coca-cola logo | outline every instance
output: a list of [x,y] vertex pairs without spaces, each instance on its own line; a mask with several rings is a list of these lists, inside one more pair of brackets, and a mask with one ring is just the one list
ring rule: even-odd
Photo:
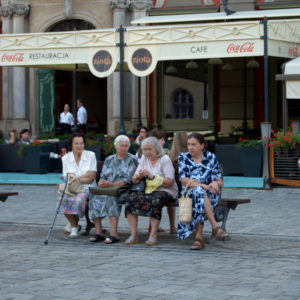
[[1,58],[1,62],[22,62],[24,59],[24,53],[20,53],[10,54],[4,53]]
[[109,70],[112,64],[112,59],[111,55],[108,51],[104,50],[99,50],[93,57],[93,65],[95,69],[99,72],[105,72]]
[[144,71],[148,69],[150,66],[152,62],[152,56],[150,52],[146,49],[142,48],[140,48],[133,53],[132,58],[132,63],[135,68],[140,71]]
[[245,42],[242,44],[238,44],[230,43],[227,48],[227,53],[238,53],[253,52],[254,50],[254,42]]
[[296,57],[298,56],[298,48],[296,47],[289,47],[288,52],[289,55]]

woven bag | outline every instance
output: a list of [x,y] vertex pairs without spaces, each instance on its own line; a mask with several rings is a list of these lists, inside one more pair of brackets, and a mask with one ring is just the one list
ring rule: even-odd
[[181,198],[179,200],[179,221],[182,223],[190,223],[192,222],[193,208],[193,200],[187,196],[188,192],[188,185],[195,180],[190,180],[186,186],[183,193]]
[[79,180],[74,173],[68,173],[68,179],[67,183],[65,183],[59,184],[59,191],[57,192],[62,193],[66,184],[67,186],[65,192],[68,195],[72,197],[73,197],[80,193],[84,193],[85,191],[84,187],[81,184]]

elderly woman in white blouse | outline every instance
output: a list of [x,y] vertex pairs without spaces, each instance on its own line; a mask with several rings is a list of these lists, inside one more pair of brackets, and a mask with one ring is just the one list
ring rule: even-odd
[[85,144],[85,138],[83,134],[79,133],[74,133],[70,138],[71,151],[66,154],[62,159],[63,167],[63,174],[65,177],[67,173],[75,173],[85,190],[84,193],[80,193],[74,196],[65,195],[62,205],[60,209],[60,213],[63,213],[69,222],[63,231],[71,238],[78,238],[78,234],[79,228],[78,223],[80,218],[84,215],[87,199],[90,195],[89,191],[89,187],[96,186],[95,177],[96,179],[97,164],[96,157],[94,152],[84,150]]
[[143,140],[141,147],[144,155],[141,159],[132,179],[133,184],[136,184],[146,178],[153,180],[157,174],[158,175],[163,178],[162,184],[150,194],[146,194],[145,192],[132,192],[125,201],[125,211],[128,221],[130,227],[131,235],[124,243],[128,245],[132,245],[139,242],[137,231],[138,216],[145,216],[150,218],[151,229],[146,245],[153,246],[157,244],[157,234],[162,214],[162,210],[163,206],[177,201],[178,189],[175,180],[175,171],[172,163],[168,155],[165,155],[161,145],[156,137],[150,137]]

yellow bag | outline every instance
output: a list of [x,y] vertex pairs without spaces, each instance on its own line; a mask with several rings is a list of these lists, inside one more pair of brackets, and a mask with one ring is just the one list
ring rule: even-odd
[[163,184],[163,178],[159,175],[158,174],[153,178],[155,179],[149,180],[151,179],[146,179],[146,184],[145,193],[148,194],[152,193],[154,191],[160,186]]
[[182,223],[190,223],[192,222],[193,208],[193,200],[187,196],[188,192],[188,185],[195,180],[190,180],[186,186],[183,193],[181,198],[179,200],[179,221]]

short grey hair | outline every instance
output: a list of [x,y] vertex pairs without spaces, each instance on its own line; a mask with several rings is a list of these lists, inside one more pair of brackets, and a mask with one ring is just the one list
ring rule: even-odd
[[130,141],[128,137],[125,135],[121,135],[117,136],[114,140],[114,146],[115,146],[120,142],[127,142],[128,144],[129,145],[130,145]]
[[141,146],[142,151],[144,152],[144,147],[148,144],[152,145],[155,148],[157,152],[157,156],[160,157],[161,157],[165,154],[163,149],[161,145],[156,137],[148,137],[143,140]]

